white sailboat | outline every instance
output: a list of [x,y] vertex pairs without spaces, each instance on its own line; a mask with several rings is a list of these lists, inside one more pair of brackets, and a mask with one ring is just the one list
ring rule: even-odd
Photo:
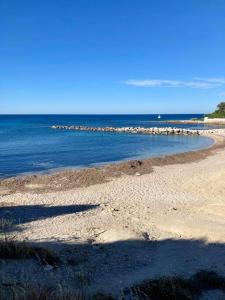
[[158,119],[161,119],[161,115],[158,115]]

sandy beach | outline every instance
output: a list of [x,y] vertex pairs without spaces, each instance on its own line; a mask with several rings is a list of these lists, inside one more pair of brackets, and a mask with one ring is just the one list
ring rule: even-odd
[[118,296],[123,289],[150,278],[167,275],[181,275],[188,276],[201,269],[214,270],[225,275],[225,146],[225,129],[206,131],[204,134],[213,138],[216,143],[207,149],[165,157],[148,159],[141,161],[133,161],[96,168],[61,172],[47,175],[35,175],[24,177],[17,177],[0,181],[1,218],[7,217],[13,221],[9,234],[21,241],[26,240],[51,249],[60,257],[59,266],[48,269],[32,260],[7,260],[2,262],[1,275],[1,282],[21,282],[45,284],[59,288],[59,283],[64,290],[84,289],[88,292],[104,291]]

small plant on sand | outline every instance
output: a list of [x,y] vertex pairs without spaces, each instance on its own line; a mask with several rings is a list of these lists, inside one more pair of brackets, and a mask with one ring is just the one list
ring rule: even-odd
[[196,296],[199,296],[204,290],[219,289],[225,291],[225,278],[212,271],[199,271],[193,276],[187,279],[180,277],[167,277],[156,279],[146,281],[139,285],[132,287],[129,292],[137,299],[166,300],[170,300],[174,299],[185,300],[196,299]]
[[33,258],[45,265],[50,265],[55,266],[58,264],[59,260],[57,256],[47,249],[39,247],[34,246],[30,244],[25,241],[21,242],[13,240],[1,240],[0,243],[0,259],[18,259]]
[[2,218],[0,221],[0,259],[14,259],[33,258],[45,265],[50,265],[55,266],[57,265],[59,261],[58,257],[49,250],[47,249],[35,246],[25,241],[17,241],[15,240],[15,236],[13,237],[8,235],[8,231],[11,226],[12,226],[12,222],[6,219]]
[[109,295],[101,293],[98,293],[92,296],[86,293],[81,292],[69,293],[65,292],[65,293],[57,291],[51,288],[27,286],[25,287],[12,286],[7,289],[1,289],[0,292],[0,299],[3,300],[112,300],[116,299]]
[[7,235],[8,230],[12,227],[12,221],[5,218],[0,218],[0,238],[6,240],[8,239],[8,233]]
[[1,290],[0,293],[0,299],[3,300],[86,300],[91,299],[79,293],[72,294],[68,293],[61,294],[61,293],[50,288],[46,288],[34,287],[30,286],[28,287],[11,287],[7,290]]

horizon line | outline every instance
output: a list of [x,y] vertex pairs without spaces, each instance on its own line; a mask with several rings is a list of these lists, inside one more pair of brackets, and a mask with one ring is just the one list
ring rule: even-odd
[[53,115],[96,115],[94,116],[103,115],[108,115],[112,116],[121,115],[196,115],[203,115],[208,113],[205,113],[184,113],[163,113],[157,112],[159,113],[0,113],[0,116],[15,115]]

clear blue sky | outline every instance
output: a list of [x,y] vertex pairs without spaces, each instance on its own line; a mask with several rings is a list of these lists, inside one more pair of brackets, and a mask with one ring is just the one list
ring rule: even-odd
[[37,0],[0,0],[0,113],[190,113],[207,112],[213,110],[217,103],[225,98],[225,0]]

